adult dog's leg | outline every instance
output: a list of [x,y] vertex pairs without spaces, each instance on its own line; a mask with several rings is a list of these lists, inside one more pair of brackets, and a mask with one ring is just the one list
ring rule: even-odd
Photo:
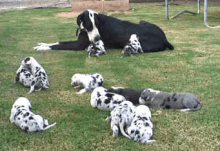
[[89,46],[90,42],[88,38],[87,33],[83,32],[81,32],[78,37],[78,40],[76,41],[68,41],[53,43],[48,44],[46,43],[38,43],[38,44],[35,48],[34,46],[34,50],[38,51],[51,50],[72,50],[76,51],[79,50],[83,50]]

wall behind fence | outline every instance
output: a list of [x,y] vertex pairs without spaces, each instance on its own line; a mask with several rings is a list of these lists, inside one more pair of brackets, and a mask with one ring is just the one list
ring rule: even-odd
[[[75,0],[0,0],[0,11],[5,10],[21,9],[28,8],[33,8],[50,7],[71,7],[71,2],[77,1]],[[164,0],[129,0],[130,3],[142,3],[159,2],[164,3]],[[195,2],[198,0],[168,0],[173,2],[180,1],[187,2],[191,1]],[[210,0],[210,2],[219,2],[220,0]],[[201,0],[199,1],[203,2],[203,0]],[[120,0],[122,1],[124,0]]]

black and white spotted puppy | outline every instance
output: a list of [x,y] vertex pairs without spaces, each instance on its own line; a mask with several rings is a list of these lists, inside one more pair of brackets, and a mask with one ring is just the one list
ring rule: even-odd
[[155,141],[156,140],[152,140],[153,130],[153,125],[151,119],[151,113],[148,107],[144,105],[140,105],[136,107],[131,124],[131,125],[126,128],[126,131],[130,138],[136,141],[143,143],[151,143]]
[[23,84],[24,86],[29,87],[30,87],[32,82],[34,79],[34,77],[28,69],[24,68],[23,68],[22,64],[17,71],[16,74],[16,76],[14,82],[15,83],[19,82]]
[[73,75],[71,79],[71,86],[73,86],[73,87],[78,89],[79,88],[83,88],[76,94],[82,94],[86,92],[90,91],[95,88],[103,85],[104,80],[101,74],[97,73],[93,74],[81,74],[77,73]]
[[116,106],[120,104],[122,102],[127,100],[122,96],[114,93],[108,92],[106,91],[108,90],[102,87],[98,87],[94,89],[91,95],[91,106],[95,108],[95,107],[101,110],[105,111],[109,111],[113,110]]
[[43,118],[42,116],[34,114],[31,110],[32,107],[31,104],[27,98],[23,97],[19,97],[15,102],[12,107],[11,111],[10,120],[11,123],[14,123],[23,130],[27,132],[37,132],[46,130],[56,125],[56,123],[54,123],[50,125],[49,124],[48,120]]
[[121,131],[122,135],[130,139],[130,137],[129,135],[125,133],[125,128],[131,124],[133,118],[133,114],[135,110],[136,107],[129,101],[124,101],[118,105],[111,111],[110,116],[106,118],[107,121],[111,121],[111,128],[113,132],[113,137],[114,137],[118,136],[119,130]]
[[193,94],[189,93],[169,93],[151,89],[147,89],[143,91],[139,100],[140,104],[144,104],[152,108],[156,108],[175,109],[182,109],[180,110],[184,112],[187,111],[194,111],[199,110],[201,106],[200,102],[197,97]]
[[131,56],[140,52],[140,53],[144,53],[143,52],[141,45],[139,41],[139,37],[135,34],[132,34],[130,37],[129,42],[124,48],[122,51],[121,56],[124,56],[128,54]]
[[95,42],[90,44],[87,49],[88,55],[90,58],[92,54],[93,54],[98,57],[101,55],[106,54],[106,52],[103,41],[101,40],[99,40]]
[[121,87],[111,87],[106,91],[109,92],[110,92],[118,94],[124,96],[127,101],[130,101],[134,104],[139,104],[139,99],[141,94],[144,89],[133,89]]
[[21,62],[21,66],[24,68],[29,70],[33,76],[35,78],[31,81],[30,90],[28,93],[29,94],[33,92],[35,88],[35,86],[38,86],[40,89],[39,90],[43,89],[41,88],[48,89],[49,87],[49,83],[47,75],[43,67],[37,62],[35,58],[31,57],[27,57]]

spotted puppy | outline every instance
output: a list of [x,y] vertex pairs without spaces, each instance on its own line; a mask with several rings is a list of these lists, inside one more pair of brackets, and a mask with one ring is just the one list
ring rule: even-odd
[[90,44],[87,49],[88,55],[90,58],[92,54],[93,54],[98,57],[103,54],[106,54],[106,50],[105,50],[103,41],[101,40],[99,40],[95,42]]
[[130,126],[127,127],[126,130],[127,133],[130,137],[132,139],[139,142],[144,143],[151,143],[155,141],[156,140],[152,140],[153,130],[152,131],[153,125],[151,119],[151,113],[148,107],[144,105],[140,105],[136,107],[133,117],[133,119]]
[[32,82],[34,79],[34,77],[28,69],[24,68],[23,68],[22,64],[17,71],[16,74],[16,76],[14,82],[15,83],[19,82],[23,84],[24,86],[29,87],[30,87]]
[[71,86],[73,86],[75,88],[84,88],[80,90],[77,94],[82,94],[86,92],[90,91],[95,88],[103,85],[104,80],[101,74],[96,73],[94,74],[81,74],[77,73],[73,75],[71,79]]
[[35,113],[31,112],[31,108],[32,108],[31,104],[27,98],[21,97],[17,99],[13,105],[11,110],[10,121],[12,123],[14,123],[23,130],[27,132],[37,132],[46,130],[56,125],[56,123],[54,123],[50,125],[49,124],[48,120],[43,118],[42,116],[34,114]]
[[130,56],[134,56],[132,55],[136,54],[140,52],[143,53],[143,51],[141,45],[139,41],[139,37],[135,34],[132,34],[130,37],[129,42],[124,48],[122,51],[121,56],[121,57],[127,55],[125,54],[129,54]]
[[150,107],[154,108],[158,108],[175,109],[181,109],[181,111],[192,111],[199,110],[201,106],[200,103],[200,102],[194,94],[188,93],[169,93],[151,89],[145,89],[142,93],[140,98],[139,100],[140,104],[145,104]]
[[30,71],[34,78],[31,82],[30,88],[31,87],[29,92],[27,93],[29,94],[33,92],[35,88],[35,86],[38,86],[40,89],[39,90],[43,89],[41,88],[47,89],[49,88],[49,84],[48,80],[47,75],[43,67],[37,62],[35,58],[31,57],[26,57],[21,63],[22,68],[28,69]]
[[111,87],[106,91],[109,92],[110,92],[118,94],[124,96],[127,101],[131,101],[133,104],[139,104],[139,98],[141,94],[144,89],[133,89],[121,87]]
[[102,87],[98,87],[94,89],[91,95],[91,106],[95,108],[96,107],[101,110],[105,111],[109,111],[113,110],[116,106],[120,104],[122,102],[127,100],[122,96],[114,93],[106,92],[108,91],[104,88]]
[[129,135],[125,133],[125,128],[131,124],[133,117],[133,113],[135,109],[135,106],[129,101],[124,101],[121,103],[112,110],[109,117],[106,118],[107,121],[111,121],[111,128],[113,132],[113,137],[114,137],[118,136],[119,130],[121,131],[122,135],[130,139],[130,137]]

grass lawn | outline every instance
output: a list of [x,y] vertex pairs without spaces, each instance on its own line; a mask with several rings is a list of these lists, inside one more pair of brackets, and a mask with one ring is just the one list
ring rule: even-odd
[[[86,51],[51,51],[37,52],[32,49],[39,42],[45,42],[50,43],[58,41],[73,40],[77,38],[75,34],[77,26],[76,21],[76,17],[70,18],[57,17],[57,13],[71,10],[70,8],[60,9],[37,9],[29,10],[0,12],[0,150],[73,150],[123,150],[156,150],[154,151],[186,150],[197,151],[201,150],[220,151],[220,145],[220,34],[220,29],[208,29],[203,24],[203,13],[194,16],[189,14],[182,15],[181,17],[171,20],[166,20],[164,6],[158,5],[146,5],[130,4],[130,14],[111,14],[115,17],[137,23],[141,20],[145,20],[158,25],[163,29],[169,41],[175,46],[175,50],[155,53],[149,53],[141,54],[131,57],[120,58],[121,50],[108,50],[108,54],[97,58],[96,57],[88,58]],[[91,74],[97,72],[102,74],[104,78],[104,87],[108,88],[111,86],[120,86],[132,88],[151,88],[169,92],[188,92],[196,94],[201,101],[202,106],[201,110],[195,112],[183,113],[177,110],[171,110],[151,109],[154,126],[154,138],[157,142],[153,144],[142,144],[126,138],[120,135],[116,138],[113,138],[109,123],[104,120],[110,114],[90,107],[90,92],[82,95],[77,95],[75,89],[70,86],[71,78],[73,74],[78,72]],[[9,122],[10,110],[16,98],[21,96],[27,97],[31,101],[33,112],[39,114],[48,119],[50,123],[57,122],[56,126],[46,131],[38,133],[26,133],[14,125]],[[49,77],[50,87],[47,91],[43,90],[27,96],[28,89],[19,84],[13,84],[16,71],[23,59],[28,56],[34,56],[45,69]],[[220,5],[210,5],[209,10],[209,24],[216,25],[220,24],[219,11]],[[183,9],[196,10],[196,5],[184,6],[179,5],[170,7],[170,15],[174,14]]]

